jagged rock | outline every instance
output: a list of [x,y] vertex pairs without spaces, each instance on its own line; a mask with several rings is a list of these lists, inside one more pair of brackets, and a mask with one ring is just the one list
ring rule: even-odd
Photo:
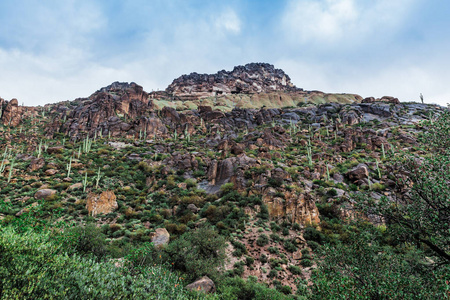
[[63,133],[68,134],[73,138],[83,138],[87,134],[91,137],[98,135],[105,135],[135,137],[144,134],[147,136],[163,135],[167,133],[167,129],[153,111],[153,104],[148,95],[143,88],[135,83],[122,83],[116,82],[111,85],[101,89],[93,94],[89,98],[81,99],[77,99],[78,106],[72,110],[68,109],[63,103],[53,107],[53,112],[57,115],[47,129],[47,134],[51,135],[59,131]]
[[107,214],[112,212],[118,208],[118,206],[114,192],[110,191],[105,191],[98,195],[92,193],[88,194],[86,202],[86,208],[91,216],[95,216],[99,214]]
[[213,293],[217,290],[216,289],[214,282],[211,279],[206,276],[205,276],[186,286],[186,289],[196,291],[201,291],[207,293]]
[[45,160],[42,158],[34,158],[30,163],[29,168],[28,166],[28,171],[32,172],[41,169],[45,164]]
[[261,146],[264,146],[269,148],[269,150],[273,150],[277,149],[285,147],[284,146],[283,140],[285,140],[285,139],[281,134],[274,132],[269,128],[266,128],[264,131],[260,142]]
[[18,126],[21,120],[23,111],[23,108],[18,106],[18,100],[14,98],[11,101],[7,102],[7,104],[1,115],[1,120],[3,125],[11,126],[16,127]]
[[220,161],[212,160],[209,165],[207,174],[209,183],[212,186],[219,186],[225,183],[230,182],[234,183],[236,188],[239,189],[245,187],[246,183],[246,179],[244,177],[244,173],[243,168],[249,168],[259,164],[256,160],[247,156],[243,153],[235,157],[231,157]]
[[362,111],[366,113],[370,113],[376,115],[387,118],[392,116],[393,114],[391,111],[391,107],[389,104],[381,103],[361,103],[357,105],[362,109]]
[[165,106],[161,111],[161,115],[167,119],[169,119],[172,123],[176,123],[180,122],[180,116],[178,112],[173,108]]
[[244,153],[245,147],[244,145],[240,144],[236,144],[234,145],[233,145],[231,149],[231,153],[235,155],[239,155],[243,153]]
[[223,70],[213,75],[192,73],[189,75],[183,75],[176,79],[167,87],[166,92],[176,98],[184,100],[189,100],[231,94],[243,94],[264,93],[278,91],[300,91],[291,82],[289,76],[279,69],[275,69],[273,65],[262,63],[251,63],[244,66],[236,66],[233,70],[228,72]]
[[361,116],[357,111],[353,110],[349,110],[351,111],[346,111],[342,113],[342,122],[345,124],[352,125],[357,124],[359,123],[361,119]]
[[357,181],[359,180],[368,178],[369,173],[367,165],[363,164],[358,164],[356,167],[346,173],[347,178],[352,181]]
[[344,177],[339,173],[334,173],[333,176],[333,180],[334,180],[339,183],[342,183],[344,181]]
[[152,237],[152,242],[155,247],[159,248],[165,246],[169,243],[170,239],[170,235],[168,231],[164,228],[157,228],[154,233]]
[[312,224],[319,224],[320,220],[319,217],[319,213],[314,201],[309,194],[302,194],[298,195],[294,193],[286,192],[284,199],[279,197],[274,197],[276,190],[269,187],[263,193],[263,202],[267,205],[271,219],[276,220],[286,218],[292,220],[292,222],[305,225]]
[[49,200],[53,199],[57,192],[56,190],[48,189],[43,189],[39,190],[35,193],[34,198],[37,200]]

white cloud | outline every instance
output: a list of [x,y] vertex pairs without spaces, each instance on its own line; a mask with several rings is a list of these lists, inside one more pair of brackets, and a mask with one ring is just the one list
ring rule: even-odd
[[384,33],[382,38],[386,38],[395,33],[406,16],[415,0],[382,0],[372,1],[340,0],[301,0],[299,1],[291,1],[287,6],[282,18],[282,26],[285,33],[290,42],[295,44],[318,43],[323,45],[349,41],[356,42],[363,42],[369,39],[378,38],[374,35]]
[[237,34],[241,32],[241,21],[236,12],[230,9],[227,9],[218,16],[215,22],[216,27],[220,30],[220,29],[224,29],[229,32],[232,33]]
[[[419,96],[422,92],[427,103],[436,103],[444,106],[450,102],[450,96],[447,83],[443,78],[450,78],[450,62],[442,59],[444,57],[437,57],[433,60],[410,63],[398,61],[386,68],[357,66],[342,66],[337,63],[335,64],[315,62],[308,63],[304,62],[289,60],[281,60],[277,62],[277,66],[284,69],[286,73],[290,75],[292,82],[298,86],[307,90],[319,90],[330,93],[334,92],[339,93],[355,93],[367,98],[371,96],[379,98],[386,95],[397,97],[402,101],[420,101]],[[436,64],[442,64],[437,68]]]

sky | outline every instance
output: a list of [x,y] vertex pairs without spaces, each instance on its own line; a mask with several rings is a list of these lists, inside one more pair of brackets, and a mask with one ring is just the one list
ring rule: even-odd
[[176,77],[193,72],[211,73],[252,62],[267,62],[285,71],[297,87],[333,93],[355,93],[365,97],[396,96],[402,101],[420,101],[420,92],[424,95],[425,102],[445,105],[450,102],[450,1],[442,0],[244,0],[213,1],[204,0],[0,0],[0,97],[7,100],[16,98],[25,105],[39,105],[89,96],[95,91],[116,81],[135,82],[143,86],[145,91],[164,90]]

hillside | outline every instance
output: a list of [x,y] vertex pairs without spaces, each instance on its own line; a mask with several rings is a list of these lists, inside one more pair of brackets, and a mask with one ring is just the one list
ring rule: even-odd
[[[104,252],[95,256],[108,262],[128,255],[133,247],[140,247],[151,241],[163,248],[153,254],[151,263],[162,260],[190,283],[205,275],[210,276],[218,287],[217,297],[225,298],[227,285],[236,287],[240,284],[230,279],[236,276],[248,279],[252,290],[256,282],[281,291],[279,297],[306,297],[308,286],[314,285],[314,271],[324,260],[320,250],[322,246],[348,242],[352,234],[362,228],[383,224],[373,214],[362,211],[355,203],[355,193],[377,199],[385,198],[393,201],[410,186],[400,186],[394,162],[405,154],[427,157],[429,146],[420,139],[448,109],[439,106],[414,103],[401,103],[393,97],[363,99],[351,94],[341,95],[307,92],[295,87],[285,73],[267,64],[250,64],[212,75],[191,74],[174,80],[164,93],[148,93],[138,84],[116,83],[98,90],[89,97],[38,107],[21,107],[16,100],[1,100],[0,163],[0,221],[5,228],[39,209],[38,219],[51,223],[57,220],[78,227],[93,223],[98,233],[104,235]],[[204,229],[210,240],[225,245],[209,251],[207,259],[191,256],[185,247],[209,247],[194,233]],[[392,241],[388,245],[401,252],[399,245]],[[364,223],[356,231],[354,225],[359,219]],[[382,239],[393,239],[387,231]],[[172,106],[160,106],[164,101],[171,102]],[[87,246],[86,253],[96,252]]]
[[235,108],[273,108],[294,107],[308,103],[322,104],[331,102],[346,103],[360,102],[362,98],[358,95],[352,94],[331,94],[318,91],[305,91],[292,83],[289,76],[282,69],[276,69],[273,65],[265,63],[251,63],[243,66],[237,66],[231,71],[222,70],[214,74],[203,74],[193,73],[176,78],[163,92],[154,92],[150,94],[156,107],[160,108],[168,106],[181,110],[187,110],[196,109],[200,106],[211,106],[223,111],[229,111]]

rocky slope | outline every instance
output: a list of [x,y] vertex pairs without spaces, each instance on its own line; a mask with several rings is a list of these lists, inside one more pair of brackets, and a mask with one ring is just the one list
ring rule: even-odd
[[[351,193],[370,189],[374,198],[394,196],[395,182],[387,168],[387,157],[404,150],[423,156],[426,152],[417,143],[416,136],[427,128],[428,120],[435,118],[444,111],[443,107],[413,103],[402,103],[391,97],[362,99],[345,103],[335,101],[319,104],[306,103],[289,108],[234,108],[225,112],[213,106],[200,105],[191,110],[179,111],[172,107],[157,108],[153,98],[137,84],[113,83],[88,97],[37,108],[21,107],[16,100],[6,101],[1,98],[0,163],[0,197],[13,205],[11,209],[0,212],[3,222],[9,222],[41,203],[49,216],[57,209],[65,221],[82,223],[94,219],[114,245],[129,241],[137,243],[151,240],[164,228],[164,241],[208,223],[229,239],[229,261],[225,268],[231,273],[245,277],[252,276],[273,286],[284,285],[295,291],[297,278],[307,279],[314,265],[310,262],[315,240],[310,234],[320,229],[326,235],[339,235],[342,228],[325,220],[331,216],[344,220],[355,218]],[[229,72],[220,72],[209,79],[203,78],[196,91],[198,98],[211,87],[219,88],[228,79],[224,94],[236,91],[250,93],[263,97],[273,88],[289,93],[316,95],[320,92],[304,92],[294,87],[283,72],[265,64],[252,64]],[[185,83],[196,84],[195,75],[176,83],[171,91],[183,96]],[[253,75],[256,85],[249,83]]]

